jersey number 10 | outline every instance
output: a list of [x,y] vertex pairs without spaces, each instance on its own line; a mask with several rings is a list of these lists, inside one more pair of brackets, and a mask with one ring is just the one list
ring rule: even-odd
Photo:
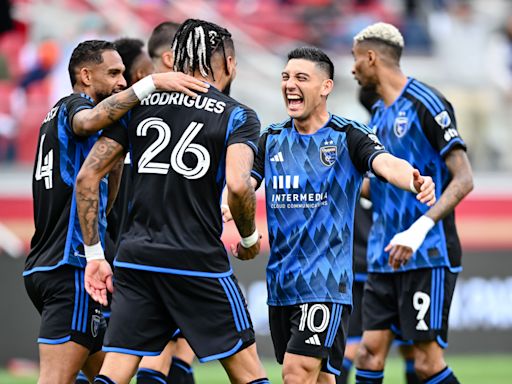
[[[150,117],[140,122],[136,130],[136,136],[146,136],[149,128],[157,129],[158,137],[143,153],[138,163],[138,172],[141,173],[167,174],[170,166],[177,173],[189,179],[198,179],[205,175],[210,165],[210,154],[204,146],[192,142],[205,124],[192,121],[181,137],[171,153],[170,163],[156,162],[151,160],[169,145],[171,137],[171,128],[161,118],[155,117]],[[190,169],[183,161],[183,157],[186,152],[193,154],[197,159],[197,163],[195,167]]]

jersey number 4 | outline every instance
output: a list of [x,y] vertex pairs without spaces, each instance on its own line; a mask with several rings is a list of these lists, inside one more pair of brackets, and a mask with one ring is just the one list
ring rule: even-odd
[[37,181],[44,180],[46,190],[47,189],[52,189],[53,185],[52,181],[53,159],[53,148],[43,157],[43,147],[45,139],[46,134],[42,134],[41,138],[38,153],[38,155],[35,173],[35,180]]
[[[198,179],[205,175],[210,165],[210,154],[204,146],[191,142],[205,125],[203,123],[191,122],[172,151],[170,160],[170,164],[161,162],[152,161],[157,155],[169,145],[171,138],[171,127],[160,118],[152,117],[144,120],[137,125],[136,136],[146,136],[149,129],[156,129],[158,133],[157,139],[147,148],[140,158],[138,165],[138,172],[142,173],[167,174],[170,166],[177,173],[189,179]],[[184,163],[183,159],[184,153],[190,153],[197,158],[197,163],[194,168],[190,168]]]

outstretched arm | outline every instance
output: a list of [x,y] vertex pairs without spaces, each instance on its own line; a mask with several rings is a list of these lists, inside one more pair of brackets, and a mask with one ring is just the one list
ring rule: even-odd
[[85,288],[94,300],[103,305],[107,305],[107,290],[113,292],[112,271],[104,256],[99,237],[98,228],[99,188],[101,180],[124,155],[123,147],[115,141],[106,137],[100,137],[91,150],[77,176],[76,187],[77,209],[84,243],[85,255],[87,259],[87,264],[85,272]]
[[169,72],[162,73],[154,74],[140,80],[124,91],[114,94],[97,104],[94,108],[81,110],[74,115],[72,123],[74,133],[79,136],[88,136],[110,125],[121,118],[125,113],[136,105],[145,97],[156,90],[162,90],[182,92],[192,97],[198,96],[194,91],[201,92],[207,92],[209,85],[195,78],[180,72]]
[[260,237],[256,229],[255,220],[256,198],[253,184],[250,176],[253,164],[254,154],[252,149],[247,144],[233,144],[228,147],[226,157],[226,180],[228,192],[227,200],[230,211],[234,221],[243,240],[236,247],[232,244],[231,249],[234,256],[243,260],[252,259],[259,253],[260,245]]

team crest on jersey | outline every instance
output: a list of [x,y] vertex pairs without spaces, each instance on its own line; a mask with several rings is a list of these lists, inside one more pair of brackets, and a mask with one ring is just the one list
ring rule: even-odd
[[101,317],[97,315],[93,315],[91,318],[91,333],[94,338],[97,337],[101,323]]
[[407,131],[408,129],[409,122],[407,116],[405,116],[405,112],[399,112],[399,116],[395,119],[394,124],[394,132],[397,137],[403,137]]
[[320,147],[320,159],[322,164],[328,167],[329,167],[333,166],[336,160],[337,156],[337,147],[332,140],[330,140],[325,142],[323,146]]
[[447,111],[442,111],[442,112],[438,114],[435,118],[436,121],[443,129],[449,127],[451,124],[451,119]]

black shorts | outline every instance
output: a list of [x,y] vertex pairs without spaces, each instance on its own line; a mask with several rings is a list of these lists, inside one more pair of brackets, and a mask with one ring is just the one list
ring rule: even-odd
[[354,280],[352,292],[353,304],[349,322],[347,344],[358,342],[360,342],[362,335],[363,330],[362,325],[362,306],[364,286],[365,285],[364,281],[358,281]]
[[45,344],[61,344],[68,341],[72,341],[84,346],[94,353],[101,349],[106,326],[101,310],[101,306],[90,298],[84,287],[84,270],[68,265],[64,265],[53,270],[33,273],[24,277],[26,290],[32,302],[41,316],[41,324],[39,334],[38,343]]
[[246,304],[235,277],[231,275],[219,278],[190,276],[146,271],[117,267],[114,272],[115,289],[111,306],[111,315],[103,350],[107,352],[117,352],[143,356],[158,356],[169,341],[181,332],[201,362],[224,358],[230,356],[254,343],[255,338],[251,320]]
[[448,317],[456,281],[458,275],[443,267],[428,269],[420,269],[397,273],[370,273],[365,287],[363,301],[363,330],[373,330],[390,329],[396,334],[407,340],[418,341],[437,341],[442,348],[447,347]]
[[350,307],[345,305],[329,303],[305,303],[288,306],[269,306],[269,317],[271,334],[277,362],[283,364],[285,352],[300,355],[322,358],[322,371],[334,374],[340,375],[344,354]]

